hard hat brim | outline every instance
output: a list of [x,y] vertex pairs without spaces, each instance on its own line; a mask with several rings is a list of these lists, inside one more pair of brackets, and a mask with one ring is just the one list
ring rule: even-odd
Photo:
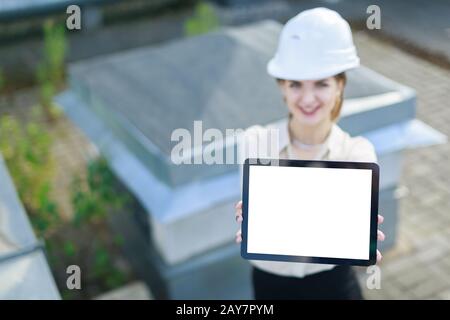
[[267,65],[267,70],[268,74],[275,78],[279,79],[290,80],[318,80],[330,77],[351,69],[358,67],[360,64],[359,58],[356,58],[346,64],[332,65],[325,67],[320,71],[315,70],[314,72],[308,70],[304,70],[300,71],[296,70],[289,71],[285,68],[281,68],[274,57],[269,62]]

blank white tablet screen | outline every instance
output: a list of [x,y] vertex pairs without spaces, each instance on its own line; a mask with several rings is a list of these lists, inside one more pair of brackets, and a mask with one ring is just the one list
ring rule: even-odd
[[249,166],[248,227],[247,252],[251,253],[285,255],[313,257],[325,257],[347,259],[369,259],[371,195],[372,171],[367,169],[348,169],[305,167],[266,166]]

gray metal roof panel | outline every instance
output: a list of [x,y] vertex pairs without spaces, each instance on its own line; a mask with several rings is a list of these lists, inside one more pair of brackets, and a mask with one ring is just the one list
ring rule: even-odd
[[254,121],[264,122],[280,118],[286,113],[274,83],[260,66],[265,64],[269,54],[263,57],[248,46],[242,45],[226,35],[214,34],[197,38],[193,41],[183,41],[147,51],[145,57],[140,54],[128,56],[129,59],[114,59],[107,67],[102,62],[101,67],[83,68],[81,74],[77,71],[72,82],[83,81],[90,93],[90,97],[95,96],[109,110],[113,110],[126,119],[147,137],[166,154],[171,154],[170,135],[175,128],[191,128],[194,120],[203,120],[204,128],[217,128],[221,130],[235,127],[244,128]]

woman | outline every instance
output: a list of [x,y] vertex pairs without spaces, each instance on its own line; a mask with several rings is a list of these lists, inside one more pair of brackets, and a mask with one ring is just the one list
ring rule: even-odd
[[[287,22],[281,33],[276,54],[268,65],[267,70],[276,80],[288,109],[289,115],[287,120],[270,127],[278,129],[279,158],[376,162],[376,156],[373,147],[369,141],[362,137],[352,137],[337,126],[336,122],[340,113],[346,81],[345,71],[357,67],[359,62],[349,25],[337,12],[323,8],[317,8],[302,12]],[[355,274],[351,267],[317,264],[265,261],[251,261],[253,266],[252,275],[255,299],[362,299],[361,291]],[[268,137],[263,133],[270,128],[256,126],[251,128],[252,135],[246,135],[247,143],[255,143],[253,138]],[[242,223],[242,201],[236,205],[236,221]],[[236,243],[242,242],[240,229],[236,235]],[[385,236],[378,230],[378,240],[383,241]],[[377,261],[381,260],[381,254],[377,251]],[[383,222],[383,217],[379,215],[379,223]]]

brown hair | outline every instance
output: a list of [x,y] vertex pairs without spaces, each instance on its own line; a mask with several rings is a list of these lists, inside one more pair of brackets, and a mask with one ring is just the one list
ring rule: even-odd
[[[338,82],[342,82],[342,89],[336,101],[336,103],[332,111],[331,112],[331,120],[336,122],[339,117],[341,111],[344,98],[344,91],[343,93],[346,84],[347,78],[345,72],[342,72],[334,76],[335,78]],[[277,83],[281,83],[284,82],[284,79],[280,79],[276,78]],[[289,114],[289,118],[293,115]]]
[[345,72],[343,72],[336,75],[335,74],[335,78],[338,82],[342,82],[342,91],[341,89],[340,94],[338,97],[335,105],[331,113],[331,120],[336,122],[340,114],[342,108],[344,97],[344,90],[346,83],[347,80]]

